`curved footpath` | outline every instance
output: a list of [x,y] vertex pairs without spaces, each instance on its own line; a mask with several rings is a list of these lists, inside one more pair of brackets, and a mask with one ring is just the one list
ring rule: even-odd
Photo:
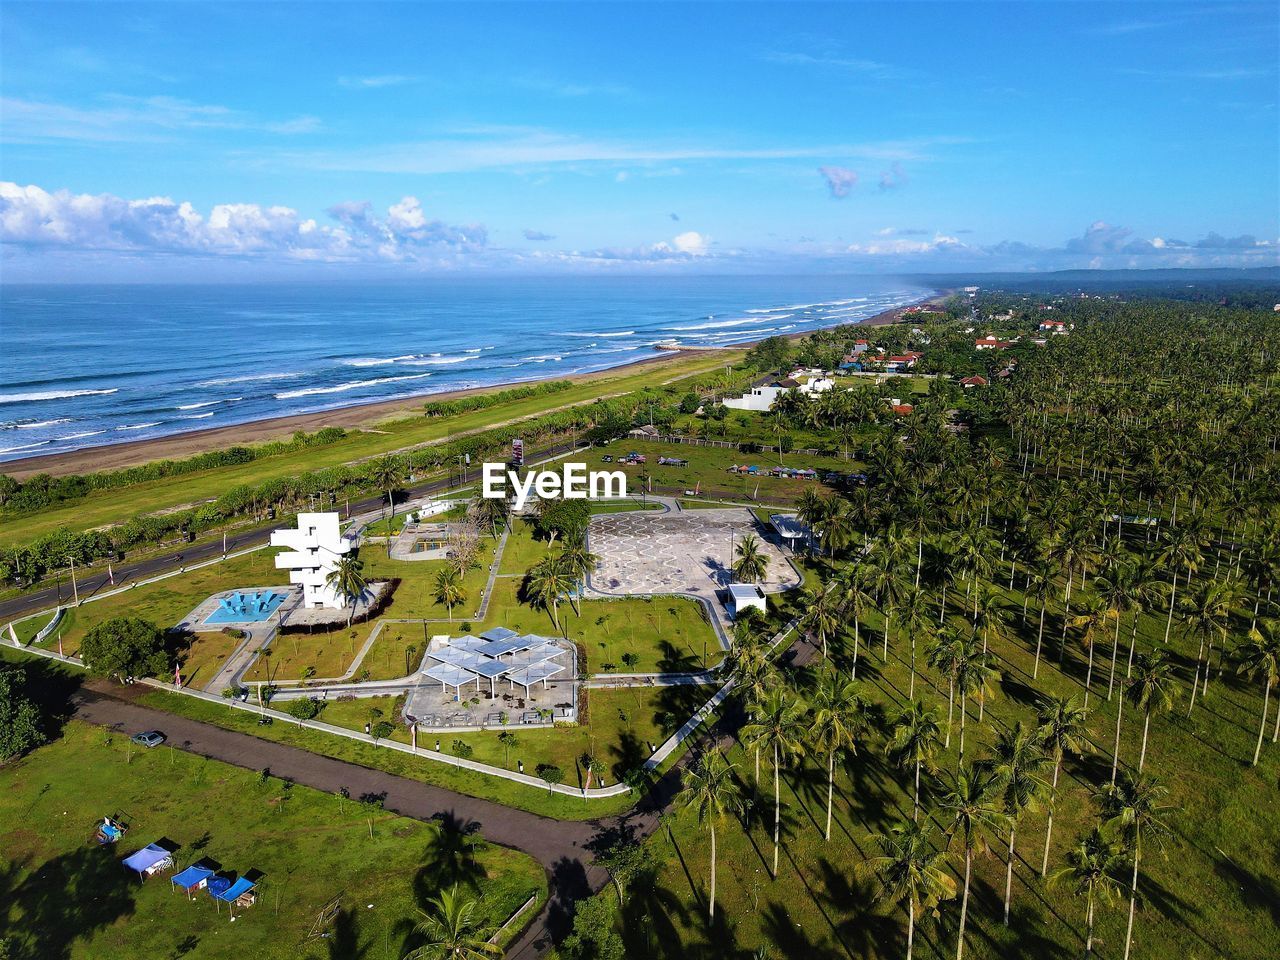
[[[535,960],[570,930],[575,902],[601,890],[609,880],[606,870],[593,865],[589,844],[603,833],[625,826],[638,838],[646,837],[657,828],[659,815],[670,806],[678,790],[683,768],[700,752],[731,737],[735,727],[722,715],[659,780],[631,811],[621,816],[591,821],[560,821],[283,744],[143,706],[127,699],[135,690],[97,681],[85,684],[72,700],[77,719],[129,733],[152,728],[164,729],[169,746],[252,770],[269,767],[273,775],[333,794],[345,788],[353,797],[368,793],[384,796],[385,810],[426,822],[445,813],[465,823],[474,822],[486,840],[524,852],[541,862],[549,877],[549,897],[543,909],[505,954],[513,960]],[[798,635],[781,657],[795,665],[807,663],[818,653],[813,644]]]

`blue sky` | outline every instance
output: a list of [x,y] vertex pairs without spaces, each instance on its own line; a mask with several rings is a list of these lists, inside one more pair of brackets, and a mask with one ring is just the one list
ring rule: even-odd
[[455,5],[10,3],[1,8],[0,236],[9,279],[178,279],[477,271],[834,271],[869,272],[1275,264],[1278,250],[1278,17],[1276,4],[970,3]]

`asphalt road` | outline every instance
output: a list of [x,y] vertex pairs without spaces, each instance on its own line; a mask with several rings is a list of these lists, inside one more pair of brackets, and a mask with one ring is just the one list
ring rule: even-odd
[[[85,599],[104,589],[111,589],[220,556],[224,550],[221,538],[210,542],[195,543],[136,562],[125,562],[113,565],[114,583],[104,570],[77,577],[77,588],[80,599]],[[39,590],[0,602],[0,621],[6,622],[63,603],[72,602],[72,585],[65,579],[60,585]],[[226,552],[231,552],[266,543],[272,531],[281,527],[280,520],[241,531],[226,537]],[[418,497],[443,493],[462,484],[448,478],[403,489],[403,502]],[[535,463],[573,450],[572,442],[564,442],[534,452],[527,457],[528,463]],[[350,502],[350,515],[379,509],[385,500],[378,496]]]

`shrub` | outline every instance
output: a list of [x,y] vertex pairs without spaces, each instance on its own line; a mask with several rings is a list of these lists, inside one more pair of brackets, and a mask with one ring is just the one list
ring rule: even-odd
[[320,713],[321,707],[320,703],[312,698],[298,698],[288,702],[285,708],[290,715],[299,720],[309,720],[314,718]]

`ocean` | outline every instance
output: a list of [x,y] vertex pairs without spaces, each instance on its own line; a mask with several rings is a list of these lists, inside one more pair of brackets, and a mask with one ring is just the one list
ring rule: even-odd
[[655,354],[657,342],[709,347],[858,321],[932,293],[905,281],[881,277],[658,277],[454,278],[385,283],[212,285],[0,285],[0,461],[420,394],[546,378],[613,367]]

